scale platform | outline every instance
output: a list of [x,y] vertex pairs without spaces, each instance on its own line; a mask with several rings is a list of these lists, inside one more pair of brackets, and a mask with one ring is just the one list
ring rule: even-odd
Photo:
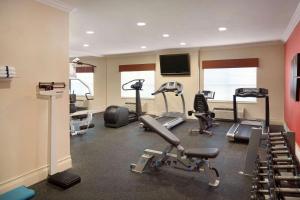
[[48,182],[61,188],[66,189],[67,189],[81,182],[81,178],[78,175],[65,171],[64,172],[60,172],[53,175],[50,175],[48,178]]

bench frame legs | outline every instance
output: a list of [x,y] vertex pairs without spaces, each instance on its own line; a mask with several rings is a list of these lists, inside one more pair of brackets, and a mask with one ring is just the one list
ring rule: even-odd
[[130,164],[130,168],[132,172],[140,173],[144,173],[148,170],[155,169],[157,170],[161,167],[170,167],[190,172],[198,172],[203,171],[206,175],[209,181],[208,185],[215,187],[219,186],[219,176],[218,172],[215,168],[211,167],[208,159],[204,158],[193,158],[185,156],[183,147],[179,145],[177,148],[177,154],[170,153],[174,147],[168,146],[164,151],[160,151],[149,149],[145,149],[143,153],[136,164]]

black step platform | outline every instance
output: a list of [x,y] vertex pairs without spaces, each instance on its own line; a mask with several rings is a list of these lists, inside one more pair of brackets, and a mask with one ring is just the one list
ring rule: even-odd
[[48,177],[48,182],[59,187],[63,189],[67,189],[81,182],[81,180],[80,176],[77,175],[66,171],[62,172],[60,172],[55,174]]

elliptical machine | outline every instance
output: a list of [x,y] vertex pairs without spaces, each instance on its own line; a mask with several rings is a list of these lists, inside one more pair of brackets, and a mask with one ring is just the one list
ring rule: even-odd
[[[145,80],[143,79],[134,79],[122,85],[122,90],[127,91],[131,90],[135,90],[136,91],[135,104],[135,111],[131,111],[126,107],[118,106],[114,105],[107,107],[104,113],[104,119],[105,123],[104,123],[106,127],[118,128],[119,127],[124,126],[132,122],[140,120],[139,119],[139,118],[142,114],[141,101],[140,94],[140,90],[142,90],[143,84]],[[131,84],[130,88],[125,88],[130,84]]]

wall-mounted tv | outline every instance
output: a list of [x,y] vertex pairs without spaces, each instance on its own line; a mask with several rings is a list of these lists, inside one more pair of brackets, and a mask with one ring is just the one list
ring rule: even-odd
[[291,65],[291,78],[290,87],[291,96],[295,101],[299,101],[300,83],[300,52],[293,57]]
[[189,54],[170,54],[168,55],[160,55],[160,65],[161,75],[190,75],[190,61]]

